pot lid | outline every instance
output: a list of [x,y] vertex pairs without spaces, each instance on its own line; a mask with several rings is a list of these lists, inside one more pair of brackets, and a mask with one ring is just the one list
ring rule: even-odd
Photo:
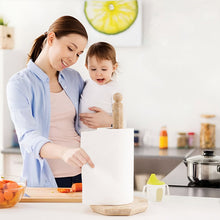
[[220,156],[216,156],[214,155],[214,151],[212,150],[204,150],[202,155],[199,155],[186,158],[187,163],[188,162],[192,162],[193,163],[195,162],[203,164],[220,164]]

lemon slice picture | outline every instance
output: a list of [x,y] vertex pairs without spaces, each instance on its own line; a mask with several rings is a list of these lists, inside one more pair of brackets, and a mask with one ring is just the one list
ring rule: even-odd
[[93,28],[99,32],[109,35],[114,35],[122,32],[126,30],[133,24],[137,17],[138,13],[138,4],[137,0],[86,0],[84,6],[84,12],[87,19],[90,24]]

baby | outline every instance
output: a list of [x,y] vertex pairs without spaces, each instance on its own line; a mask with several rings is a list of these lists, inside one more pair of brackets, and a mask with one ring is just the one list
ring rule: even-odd
[[[112,115],[113,94],[120,92],[119,84],[116,79],[115,72],[117,70],[118,64],[116,60],[116,53],[114,47],[108,43],[104,42],[99,42],[90,46],[86,56],[86,60],[85,65],[89,72],[90,79],[86,81],[85,87],[81,96],[80,105],[80,110],[79,108],[80,113],[89,113],[93,112],[88,109],[91,107],[98,107]],[[81,130],[90,130],[90,128],[83,123],[83,120],[80,120],[80,126]]]

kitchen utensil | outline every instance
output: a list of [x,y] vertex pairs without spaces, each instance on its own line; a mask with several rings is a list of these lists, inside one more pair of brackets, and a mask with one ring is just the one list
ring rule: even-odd
[[57,191],[57,188],[37,188],[27,187],[25,192],[28,196],[28,197],[24,195],[21,200],[20,202],[67,202],[78,203],[82,202],[82,194],[83,193],[79,192],[61,193]]
[[220,156],[215,156],[213,150],[204,150],[202,155],[193,156],[188,158],[184,159],[184,163],[187,167],[187,174],[188,178],[191,182],[200,183],[205,182],[203,183],[211,184],[220,183]]
[[151,174],[151,175],[147,183],[143,188],[143,193],[146,194],[149,201],[158,202],[162,201],[165,195],[169,195],[169,188],[167,184],[166,184],[162,181],[158,180],[155,174]]
[[92,205],[90,206],[93,211],[98,213],[100,214],[112,216],[130,216],[138,213],[143,212],[147,209],[148,205],[148,203],[146,199],[141,197],[134,197],[134,201],[131,203],[123,205],[104,205],[106,206],[100,205]]

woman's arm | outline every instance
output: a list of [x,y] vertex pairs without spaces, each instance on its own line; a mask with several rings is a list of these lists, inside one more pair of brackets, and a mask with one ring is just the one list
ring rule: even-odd
[[[45,133],[45,128],[43,128],[47,126],[42,126],[42,123],[47,123],[47,119],[41,110],[36,119],[36,117],[32,110],[32,106],[40,104],[38,103],[32,103],[31,94],[26,86],[27,84],[23,83],[17,76],[15,79],[10,80],[7,86],[7,96],[9,108],[11,114],[11,118],[13,122],[18,136],[19,144],[23,151],[25,151],[31,154],[34,154],[36,159],[41,160],[45,157],[46,158],[59,158],[70,164],[81,166],[86,163],[89,163],[92,167],[93,165],[90,159],[83,149],[71,149],[50,142],[50,140],[46,137]],[[41,103],[42,106],[45,103]]]
[[81,148],[74,148],[76,149],[69,148],[62,146],[49,142],[45,144],[44,144],[41,149],[40,152],[40,156],[43,158],[57,159],[61,159],[71,166],[73,165],[74,166],[82,167],[83,165],[87,163],[92,167],[94,167],[94,165],[90,158],[85,151]]
[[88,109],[95,112],[93,113],[81,113],[80,116],[80,120],[86,125],[90,128],[108,127],[111,127],[113,120],[112,115],[106,112],[100,108],[96,107],[92,107]]

